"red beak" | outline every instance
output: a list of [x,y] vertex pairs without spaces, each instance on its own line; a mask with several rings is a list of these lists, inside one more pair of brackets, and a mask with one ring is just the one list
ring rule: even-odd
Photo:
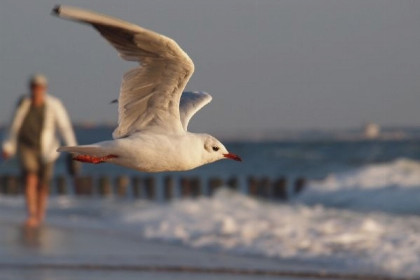
[[230,153],[226,153],[228,154],[223,154],[223,156],[229,159],[231,159],[237,161],[242,161],[242,159],[237,155]]

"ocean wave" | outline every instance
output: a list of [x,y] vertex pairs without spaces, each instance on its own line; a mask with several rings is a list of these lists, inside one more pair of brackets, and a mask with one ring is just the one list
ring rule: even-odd
[[388,163],[374,164],[344,172],[331,174],[323,180],[309,182],[307,189],[294,201],[306,204],[313,205],[319,204],[328,206],[344,208],[362,211],[381,211],[402,214],[420,214],[420,162],[407,159],[399,159]]
[[354,212],[299,205],[278,205],[262,202],[243,195],[222,190],[212,198],[203,198],[196,200],[182,200],[167,205],[126,212],[119,217],[119,221],[127,225],[133,226],[143,233],[146,238],[177,242],[193,247],[215,249],[241,254],[247,254],[281,258],[305,260],[311,262],[322,263],[324,268],[340,267],[355,272],[385,272],[389,274],[409,276],[420,275],[420,235],[420,221],[417,217],[409,218],[379,214],[365,214]]

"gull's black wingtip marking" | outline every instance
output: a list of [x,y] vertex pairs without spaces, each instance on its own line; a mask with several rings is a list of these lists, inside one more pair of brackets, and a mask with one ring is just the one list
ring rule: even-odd
[[57,5],[52,9],[51,14],[56,15],[60,15],[61,6],[59,5]]

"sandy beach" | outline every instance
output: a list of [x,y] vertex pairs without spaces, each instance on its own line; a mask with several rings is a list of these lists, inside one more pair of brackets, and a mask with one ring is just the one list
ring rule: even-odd
[[68,228],[63,226],[46,225],[39,229],[26,229],[14,221],[1,220],[0,225],[0,263],[1,279],[26,279],[30,280],[63,279],[262,279],[390,279],[392,278],[347,274],[331,271],[322,271],[317,267],[303,263],[245,256],[234,256],[222,253],[198,250],[181,246],[144,240],[121,232],[106,230]]
[[39,229],[27,229],[14,222],[0,221],[0,261],[1,279],[130,279],[252,279],[263,276],[268,279],[289,278],[294,278],[293,271],[284,271],[285,267],[275,261],[259,260],[255,258],[237,257],[185,248],[178,246],[146,241],[109,231],[89,230],[79,230],[53,226],[45,226]]

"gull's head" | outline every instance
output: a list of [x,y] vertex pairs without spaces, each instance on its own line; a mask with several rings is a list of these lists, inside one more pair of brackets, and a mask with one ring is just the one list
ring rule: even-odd
[[218,140],[212,136],[208,135],[203,135],[203,156],[204,158],[208,163],[217,161],[223,159],[231,159],[237,161],[242,161],[242,160],[239,156],[232,153],[228,152],[225,146]]

